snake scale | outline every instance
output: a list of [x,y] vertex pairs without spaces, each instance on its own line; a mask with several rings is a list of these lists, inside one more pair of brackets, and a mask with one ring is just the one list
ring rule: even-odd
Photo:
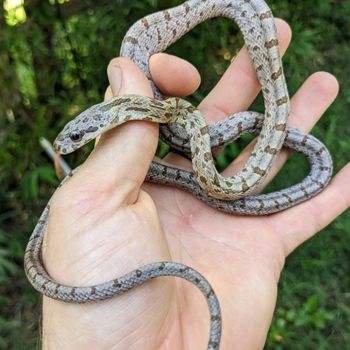
[[[287,125],[290,106],[279,50],[279,45],[272,13],[263,0],[190,0],[177,7],[150,15],[140,20],[130,28],[123,41],[121,55],[134,61],[144,72],[149,79],[156,99],[133,95],[121,96],[91,107],[66,125],[55,141],[56,150],[63,154],[73,152],[106,131],[130,120],[145,120],[160,123],[161,137],[176,151],[192,159],[193,171],[184,170],[152,162],[146,180],[156,183],[175,186],[188,191],[211,206],[221,211],[247,215],[261,215],[274,213],[291,207],[316,195],[329,183],[332,173],[332,160],[326,147],[315,138]],[[189,103],[179,98],[165,99],[152,80],[148,66],[150,56],[165,49],[198,24],[210,18],[222,16],[235,20],[242,32],[262,89],[266,111],[264,115],[253,112],[237,113],[213,125],[207,125],[200,112]],[[192,268],[173,262],[159,262],[143,266],[123,276],[102,284],[89,287],[65,286],[53,280],[43,266],[41,255],[42,243],[47,226],[50,207],[50,201],[41,216],[30,238],[25,254],[25,272],[32,285],[42,294],[61,301],[80,303],[101,300],[124,293],[155,277],[172,276],[183,278],[197,286],[206,298],[210,314],[210,330],[208,349],[219,349],[222,327],[220,306],[217,298],[208,281]],[[282,145],[306,155],[311,167],[310,174],[300,183],[281,191],[260,195],[249,195],[266,177]],[[225,178],[216,171],[211,149],[225,145],[235,140],[244,133],[252,133],[258,136],[254,150],[242,170],[233,176]],[[74,171],[61,183],[61,187],[73,175]]]

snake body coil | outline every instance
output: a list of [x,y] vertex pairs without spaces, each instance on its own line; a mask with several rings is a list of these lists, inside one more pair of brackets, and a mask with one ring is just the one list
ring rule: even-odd
[[[146,177],[147,181],[179,187],[192,193],[201,200],[221,211],[249,215],[260,215],[269,214],[289,208],[316,195],[327,185],[332,174],[332,161],[328,151],[318,140],[287,125],[289,110],[289,99],[279,52],[279,46],[272,13],[263,0],[190,0],[177,7],[145,17],[130,28],[122,44],[121,55],[134,61],[145,73],[150,80],[156,99],[132,95],[118,97],[92,107],[67,124],[55,141],[55,148],[63,154],[72,152],[104,132],[130,120],[145,120],[161,123],[161,136],[175,150],[191,158],[193,162],[193,172],[166,166],[153,161]],[[252,112],[237,113],[223,121],[208,126],[198,110],[182,99],[172,98],[165,100],[151,78],[148,66],[149,57],[153,54],[164,50],[199,23],[216,16],[224,16],[235,20],[243,34],[261,85],[265,103],[265,116]],[[203,276],[189,267],[173,262],[161,262],[143,266],[136,270],[106,283],[89,287],[65,286],[53,280],[43,266],[41,255],[42,243],[47,226],[50,205],[49,201],[31,237],[25,252],[25,273],[36,290],[49,297],[63,301],[80,303],[106,299],[126,292],[153,278],[163,276],[174,276],[186,279],[197,286],[202,292],[208,303],[211,321],[208,349],[219,349],[221,334],[221,315],[219,303],[211,286]],[[288,147],[304,154],[310,162],[311,167],[310,174],[300,183],[284,190],[264,195],[248,196],[266,177],[283,144]],[[216,172],[211,152],[212,148],[228,144],[247,132],[258,135],[257,143],[252,154],[241,171],[228,179]]]

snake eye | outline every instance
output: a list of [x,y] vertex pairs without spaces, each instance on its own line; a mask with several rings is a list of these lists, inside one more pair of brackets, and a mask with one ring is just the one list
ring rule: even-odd
[[78,132],[75,132],[71,133],[69,137],[70,137],[70,139],[74,142],[78,142],[82,140],[83,134]]

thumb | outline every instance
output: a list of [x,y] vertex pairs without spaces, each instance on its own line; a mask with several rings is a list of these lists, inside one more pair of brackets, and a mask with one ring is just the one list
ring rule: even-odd
[[[123,195],[126,201],[133,202],[137,197],[139,189],[143,182],[155,153],[158,142],[158,125],[150,122],[132,121],[117,127],[102,135],[94,150],[81,169],[81,173],[87,172],[100,180],[98,186],[103,186],[103,190],[110,188],[123,187]],[[129,94],[135,94],[153,97],[152,90],[148,80],[142,71],[132,62],[125,58],[115,58],[110,63],[107,71],[110,84],[110,90],[114,96],[119,96]]]

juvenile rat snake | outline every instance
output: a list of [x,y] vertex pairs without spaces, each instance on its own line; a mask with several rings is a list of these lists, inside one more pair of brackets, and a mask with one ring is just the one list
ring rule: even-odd
[[[272,13],[263,0],[190,0],[177,7],[147,16],[132,26],[124,38],[120,56],[128,57],[142,69],[151,82],[155,99],[133,95],[119,96],[90,108],[68,123],[55,141],[55,148],[62,154],[73,152],[102,133],[129,120],[147,120],[161,124],[161,136],[175,150],[191,158],[193,162],[193,172],[163,165],[153,161],[145,180],[157,183],[175,186],[191,192],[198,198],[217,209],[225,212],[249,215],[261,215],[274,213],[291,207],[316,195],[328,184],[332,174],[332,160],[326,148],[315,138],[287,125],[289,110],[289,99],[279,52],[279,46]],[[165,99],[152,80],[148,66],[149,57],[153,54],[164,50],[199,23],[217,16],[224,16],[235,20],[242,32],[262,89],[266,111],[264,116],[254,112],[241,112],[215,124],[208,126],[198,110],[187,102],[178,98]],[[216,295],[207,280],[192,268],[173,262],[161,262],[147,265],[106,283],[89,287],[65,286],[53,280],[43,266],[41,255],[42,244],[47,225],[50,206],[49,202],[31,236],[25,254],[25,272],[32,285],[42,294],[61,301],[81,303],[105,299],[125,292],[159,276],[174,276],[184,278],[197,286],[203,293],[208,303],[211,323],[208,349],[219,349],[221,335],[221,311]],[[252,196],[248,196],[266,177],[275,159],[283,145],[304,154],[310,162],[311,168],[310,173],[301,183],[274,193]],[[251,155],[242,170],[233,176],[225,178],[216,171],[211,151],[215,147],[228,144],[247,132],[258,135],[257,142]],[[68,176],[61,185],[67,181]]]

